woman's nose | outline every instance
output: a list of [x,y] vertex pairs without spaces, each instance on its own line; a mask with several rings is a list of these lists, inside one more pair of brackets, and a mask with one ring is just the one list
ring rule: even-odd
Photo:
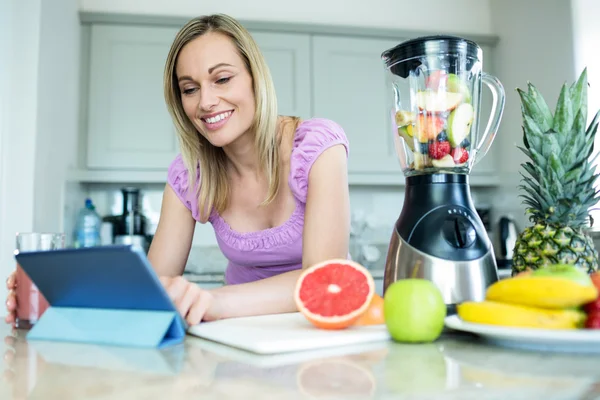
[[218,104],[219,100],[212,88],[208,87],[204,87],[200,89],[200,100],[199,104],[200,108],[204,111],[209,111]]

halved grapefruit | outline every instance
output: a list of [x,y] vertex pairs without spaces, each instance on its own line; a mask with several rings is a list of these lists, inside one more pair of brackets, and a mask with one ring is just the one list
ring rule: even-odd
[[297,282],[295,292],[295,301],[299,311],[316,327],[324,329],[343,329],[349,327],[361,317],[367,310],[375,293],[374,281],[369,271],[361,265],[350,260],[342,259],[332,259],[317,264],[303,271]]

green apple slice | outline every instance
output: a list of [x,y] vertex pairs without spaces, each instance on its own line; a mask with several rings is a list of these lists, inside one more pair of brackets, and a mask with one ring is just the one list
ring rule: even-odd
[[471,103],[471,92],[466,84],[458,75],[454,74],[449,74],[447,79],[446,86],[447,90],[455,93],[459,93],[463,95],[463,102]]
[[449,154],[445,155],[445,156],[438,160],[434,159],[431,160],[433,166],[438,168],[447,167],[454,167],[455,163],[452,156]]
[[467,103],[463,103],[450,113],[448,120],[448,124],[447,133],[450,144],[453,148],[456,147],[469,135],[474,117],[474,110],[472,105]]
[[427,112],[438,113],[450,111],[456,108],[463,100],[463,96],[461,93],[457,93],[442,91],[418,91],[416,97],[418,108]]

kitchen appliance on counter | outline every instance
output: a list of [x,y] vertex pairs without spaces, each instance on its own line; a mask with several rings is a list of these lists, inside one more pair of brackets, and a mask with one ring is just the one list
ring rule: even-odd
[[123,200],[122,214],[103,218],[105,222],[111,222],[113,229],[113,240],[115,244],[122,244],[131,245],[142,249],[147,253],[151,238],[146,232],[147,220],[140,210],[140,189],[136,187],[132,187],[128,186],[121,189]]
[[[473,166],[483,158],[493,142],[503,113],[505,98],[503,86],[496,78],[482,71],[482,50],[475,42],[454,36],[427,36],[406,41],[382,53],[391,90],[390,103],[394,142],[402,170],[406,178],[404,203],[391,237],[384,273],[384,291],[396,280],[412,277],[414,266],[419,265],[416,276],[431,280],[440,290],[449,312],[453,314],[456,304],[469,300],[482,300],[489,285],[499,279],[492,244],[472,201],[469,183],[469,174]],[[493,105],[486,129],[480,132],[479,121],[482,82],[488,86],[493,96]]]
[[498,269],[507,269],[511,270],[512,268],[513,251],[519,234],[519,229],[514,219],[509,216],[503,216],[499,219],[498,226],[498,243],[496,256]]

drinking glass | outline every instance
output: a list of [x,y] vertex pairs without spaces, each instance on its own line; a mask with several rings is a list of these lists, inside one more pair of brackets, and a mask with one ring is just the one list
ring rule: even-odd
[[[16,327],[20,329],[29,329],[33,326],[46,310],[49,306],[47,301],[30,279],[21,267],[17,263],[16,276],[16,301],[17,305],[16,314]],[[27,232],[25,233],[17,233],[15,255],[21,252],[34,251],[49,251],[65,248],[65,233],[49,233]]]

